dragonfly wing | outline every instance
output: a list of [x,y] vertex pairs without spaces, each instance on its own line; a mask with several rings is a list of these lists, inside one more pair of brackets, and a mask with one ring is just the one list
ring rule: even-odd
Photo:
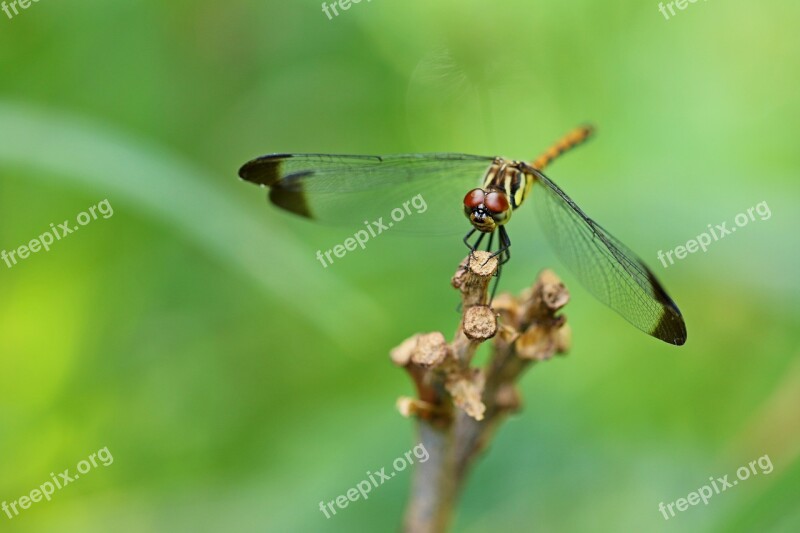
[[685,324],[678,307],[668,295],[650,270],[633,252],[585,214],[558,186],[541,173],[535,172],[537,178],[534,193],[534,203],[545,232],[556,252],[566,265],[593,295],[639,329],[670,344],[683,345],[687,336]]
[[299,215],[332,224],[363,228],[365,221],[370,222],[383,218],[384,223],[407,233],[449,234],[455,232],[465,232],[472,228],[464,217],[462,200],[467,191],[480,185],[484,175],[494,158],[461,154],[415,154],[384,156],[362,156],[303,154],[280,154],[261,157],[246,164],[239,170],[242,179],[271,188],[269,198],[275,205]]

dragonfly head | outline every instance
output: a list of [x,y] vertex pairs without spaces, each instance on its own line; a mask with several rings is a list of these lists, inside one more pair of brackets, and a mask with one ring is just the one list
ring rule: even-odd
[[464,199],[464,210],[465,214],[475,228],[484,233],[491,233],[499,226],[505,224],[511,216],[512,209],[505,193],[501,191],[491,190],[488,191],[478,188],[468,192]]

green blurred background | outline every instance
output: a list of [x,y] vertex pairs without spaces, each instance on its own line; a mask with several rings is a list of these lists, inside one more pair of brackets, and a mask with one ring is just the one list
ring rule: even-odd
[[[791,1],[698,2],[665,21],[655,2],[372,0],[328,20],[317,1],[41,2],[10,19],[0,12],[0,249],[11,250],[106,198],[115,212],[9,270],[0,262],[0,500],[13,501],[105,445],[115,459],[11,520],[0,513],[1,531],[396,531],[412,474],[406,472],[328,520],[317,508],[417,444],[413,423],[396,414],[394,401],[413,392],[405,374],[390,364],[387,351],[417,331],[455,331],[457,296],[448,279],[465,253],[460,239],[382,237],[324,270],[313,256],[350,234],[277,212],[258,190],[235,176],[241,162],[267,152],[388,153],[450,151],[531,159],[567,130],[586,120],[598,125],[597,139],[555,164],[548,172],[583,208],[644,258],[670,290],[686,316],[690,340],[679,349],[642,335],[592,298],[554,258],[528,212],[511,225],[514,255],[500,289],[520,291],[547,265],[561,274],[574,296],[566,311],[575,336],[570,355],[533,368],[521,383],[526,410],[505,424],[471,478],[455,519],[454,531],[800,531],[800,374],[798,214],[800,5]],[[767,453],[775,468],[665,522],[657,508]],[[764,200],[773,214],[664,270],[655,257]]]

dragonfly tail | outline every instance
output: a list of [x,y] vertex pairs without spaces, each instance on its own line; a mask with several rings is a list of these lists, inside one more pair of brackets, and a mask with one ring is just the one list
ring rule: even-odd
[[594,127],[590,125],[585,125],[574,129],[553,145],[535,160],[531,165],[536,169],[541,171],[561,155],[586,141],[594,132]]

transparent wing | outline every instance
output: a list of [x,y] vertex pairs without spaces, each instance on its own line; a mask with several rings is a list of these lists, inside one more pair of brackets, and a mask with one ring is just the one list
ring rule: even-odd
[[539,172],[535,172],[537,178],[533,193],[534,203],[547,236],[558,255],[584,286],[597,298],[639,329],[666,342],[677,345],[684,344],[687,334],[685,324],[678,308],[646,265],[631,251],[587,215],[554,183]]
[[465,233],[472,228],[463,213],[463,198],[467,191],[480,185],[484,175],[494,158],[461,154],[442,153],[438,154],[412,154],[385,156],[363,156],[304,154],[280,154],[265,156],[249,162],[240,169],[239,176],[248,181],[270,187],[270,200],[279,207],[308,218],[338,225],[363,228],[365,222],[383,218],[383,222],[401,232],[437,234]]

